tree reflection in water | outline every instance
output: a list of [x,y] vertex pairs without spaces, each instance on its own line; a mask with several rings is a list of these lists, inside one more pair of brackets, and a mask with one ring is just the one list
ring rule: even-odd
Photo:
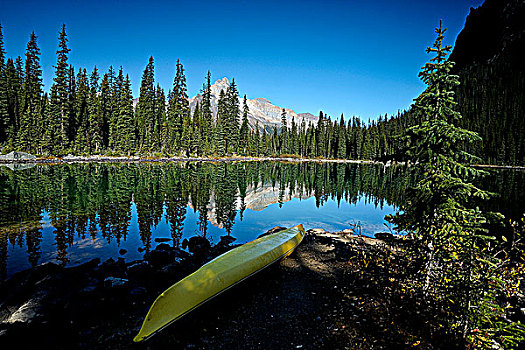
[[[133,203],[136,207],[138,227],[142,249],[149,251],[152,246],[152,231],[163,219],[168,223],[173,245],[179,246],[189,207],[197,214],[195,234],[207,237],[210,222],[221,228],[230,236],[237,219],[242,221],[247,199],[265,203],[264,189],[270,187],[278,194],[275,200],[280,206],[291,197],[307,198],[313,196],[317,207],[323,206],[329,199],[339,203],[343,200],[356,204],[361,198],[381,208],[384,204],[397,205],[402,203],[404,193],[410,181],[403,166],[387,167],[376,165],[301,162],[297,163],[262,162],[200,162],[194,163],[177,162],[173,163],[133,163],[38,165],[32,168],[16,171],[0,166],[0,279],[6,278],[9,245],[25,247],[27,260],[32,267],[42,262],[42,240],[43,224],[54,227],[54,252],[45,251],[47,257],[52,253],[61,264],[69,263],[68,250],[75,240],[90,238],[94,242],[101,239],[107,243],[127,241],[130,229]],[[511,197],[521,193],[519,186],[523,181],[524,173],[506,172],[493,182],[495,192],[502,191]],[[493,203],[500,209],[503,201]]]

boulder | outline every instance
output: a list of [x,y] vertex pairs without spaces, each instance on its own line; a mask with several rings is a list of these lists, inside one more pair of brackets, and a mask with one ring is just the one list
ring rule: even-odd
[[182,243],[183,250],[187,247],[189,251],[195,255],[202,255],[209,251],[211,247],[211,245],[209,241],[205,238],[201,236],[193,236],[188,239],[184,239]]
[[188,253],[180,249],[171,247],[170,245],[165,243],[161,243],[153,250],[149,252],[144,255],[144,259],[155,268],[165,266],[174,262],[176,258],[184,258],[188,256]]
[[328,232],[324,229],[320,228],[314,228],[307,231],[308,234],[317,235],[325,234]]
[[37,297],[29,300],[22,305],[14,312],[10,316],[7,320],[7,323],[11,323],[20,322],[25,323],[32,322],[39,313],[41,309],[41,298]]
[[379,232],[374,234],[374,237],[381,240],[390,240],[394,239],[394,235],[392,233],[386,232]]
[[128,276],[135,278],[141,278],[146,276],[151,272],[151,268],[147,262],[145,261],[138,261],[129,265],[127,270]]

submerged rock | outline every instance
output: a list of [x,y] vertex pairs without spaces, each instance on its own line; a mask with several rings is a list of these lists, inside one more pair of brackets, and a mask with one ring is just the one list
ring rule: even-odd
[[257,238],[260,238],[265,236],[268,235],[285,230],[286,228],[287,227],[276,226],[266,232],[258,236]]
[[147,294],[147,289],[143,287],[135,287],[137,288],[133,288],[130,292],[130,295],[135,296],[142,296]]
[[104,279],[104,285],[109,288],[116,288],[123,287],[127,285],[129,281],[127,279],[121,278],[112,277],[108,277]]
[[219,243],[216,245],[221,246],[227,246],[236,241],[236,238],[231,236],[221,236],[220,239]]

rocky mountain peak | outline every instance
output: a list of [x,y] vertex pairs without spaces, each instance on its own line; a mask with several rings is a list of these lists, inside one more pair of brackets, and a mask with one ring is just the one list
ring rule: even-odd
[[230,83],[227,77],[223,77],[225,78],[219,79],[211,86],[211,91],[212,95],[215,95],[217,99],[218,98],[220,94],[220,92],[222,89],[225,93],[228,88],[229,88],[230,84]]
[[[269,131],[275,127],[280,127],[281,123],[281,115],[283,107],[273,105],[267,98],[256,98],[252,99],[247,99],[248,109],[249,107],[248,122],[250,127],[253,131],[258,123],[260,128],[264,128]],[[218,101],[221,89],[222,90],[226,91],[230,85],[230,81],[225,76],[221,79],[216,80],[211,87],[211,97],[212,111],[214,116],[216,118]],[[297,124],[301,124],[303,119],[307,125],[309,122],[316,123],[319,118],[309,113],[302,113],[298,114],[292,109],[285,108],[287,115],[287,121],[289,126],[293,118]],[[192,113],[197,103],[201,104],[202,100],[202,94],[198,94],[189,100]],[[239,97],[239,104],[242,109],[242,97]]]
[[523,60],[525,53],[525,0],[487,0],[477,8],[471,8],[464,27],[458,36],[453,51],[450,56],[450,60],[456,63],[455,70],[458,71],[465,67],[475,63],[492,63],[500,59],[507,61],[513,65],[524,67]]

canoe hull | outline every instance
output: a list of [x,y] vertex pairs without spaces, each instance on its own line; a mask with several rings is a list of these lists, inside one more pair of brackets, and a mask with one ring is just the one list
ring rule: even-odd
[[179,281],[165,291],[155,300],[148,313],[138,334],[134,339],[135,342],[143,341],[199,306],[245,279],[258,272],[275,262],[291,254],[295,248],[302,240],[305,234],[302,224],[289,229],[265,236],[228,251],[204,265],[192,274]]

